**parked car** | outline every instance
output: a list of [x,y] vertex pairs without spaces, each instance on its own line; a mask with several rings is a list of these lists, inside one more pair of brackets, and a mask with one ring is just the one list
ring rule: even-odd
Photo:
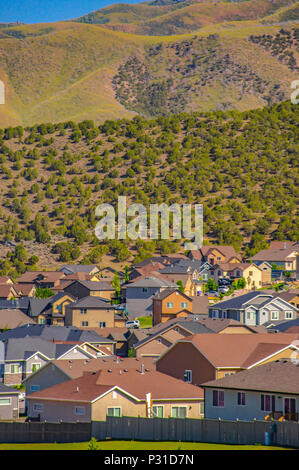
[[213,296],[218,297],[219,295],[220,294],[216,291],[210,291],[209,293],[208,291],[208,296],[212,296],[211,297]]
[[128,328],[138,328],[140,327],[140,323],[139,320],[133,320],[131,321],[127,321],[125,325],[127,329]]
[[230,289],[230,288],[226,286],[223,286],[219,287],[219,292],[224,294],[228,292]]

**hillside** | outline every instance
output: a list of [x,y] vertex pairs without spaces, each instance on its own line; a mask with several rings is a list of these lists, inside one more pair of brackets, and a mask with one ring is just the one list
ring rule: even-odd
[[[145,117],[152,117],[158,114],[234,109],[243,110],[253,109],[290,99],[290,83],[298,78],[298,37],[297,14],[293,2],[286,0],[254,0],[237,2],[153,2],[135,5],[115,5],[99,11],[112,22],[101,24],[92,24],[74,21],[45,24],[12,26],[0,29],[0,78],[6,85],[6,104],[0,106],[0,126],[31,126],[37,123],[91,120],[99,124],[108,119],[131,118],[137,113]],[[285,24],[277,23],[275,14],[289,19]],[[122,23],[125,31],[117,31],[120,19],[128,23]],[[268,37],[271,44],[264,44],[263,37]],[[149,30],[145,24],[151,24]],[[195,18],[200,18],[200,25]]]
[[[203,113],[185,113],[147,120],[137,116],[132,119],[110,120],[99,126],[88,120],[77,124],[72,121],[56,124],[47,123],[24,129],[20,126],[0,131],[0,158],[1,162],[0,181],[0,247],[0,274],[20,272],[38,266],[45,269],[55,268],[58,263],[77,261],[92,263],[116,262],[126,264],[132,261],[134,256],[139,260],[155,252],[164,253],[182,250],[182,240],[139,241],[135,242],[114,240],[100,244],[94,234],[96,223],[95,209],[99,203],[106,202],[116,205],[118,195],[126,195],[129,201],[143,203],[147,208],[154,203],[202,203],[204,207],[204,236],[206,241],[222,244],[232,244],[246,256],[250,256],[266,246],[269,240],[298,240],[298,157],[298,106],[287,102],[262,109],[240,112],[234,111]],[[4,244],[7,240],[19,244],[15,252],[11,245]]]

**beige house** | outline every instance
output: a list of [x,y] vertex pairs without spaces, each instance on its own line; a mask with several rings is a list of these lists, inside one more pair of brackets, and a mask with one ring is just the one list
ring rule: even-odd
[[211,275],[217,284],[221,278],[229,278],[232,280],[243,278],[245,279],[246,284],[245,288],[250,289],[258,288],[262,287],[263,283],[263,270],[259,267],[252,263],[227,263],[225,262],[216,264],[211,271]]
[[83,376],[28,395],[27,399],[28,405],[28,416],[34,418],[39,416],[41,421],[56,422],[62,421],[75,422],[105,421],[107,416],[120,416],[160,417],[203,418],[203,392],[201,388],[158,372],[153,368],[146,368],[141,364],[138,369],[111,369],[88,373]]
[[65,326],[87,327],[96,328],[115,327],[116,325],[115,319],[118,315],[119,311],[105,299],[101,299],[95,296],[88,296],[66,306],[65,322]]

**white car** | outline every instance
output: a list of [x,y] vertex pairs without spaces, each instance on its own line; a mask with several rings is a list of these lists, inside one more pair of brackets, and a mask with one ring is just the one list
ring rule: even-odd
[[140,325],[139,320],[133,320],[131,321],[127,321],[126,324],[126,328],[139,328]]

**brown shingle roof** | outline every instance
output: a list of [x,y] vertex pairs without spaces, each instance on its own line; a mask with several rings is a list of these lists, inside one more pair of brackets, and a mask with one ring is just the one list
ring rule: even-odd
[[64,400],[86,402],[91,402],[116,386],[128,393],[139,400],[145,401],[146,394],[151,392],[153,400],[170,399],[170,400],[181,399],[203,399],[203,389],[193,385],[156,371],[152,368],[147,371],[145,369],[142,375],[140,368],[137,369],[127,369],[127,371],[118,369],[100,370],[94,373],[87,373],[83,376],[76,379],[70,380],[40,391],[34,393],[27,396],[27,398],[34,398]]
[[267,331],[266,327],[262,326],[255,326],[247,325],[238,321],[234,319],[220,319],[207,317],[205,318],[200,318],[199,321],[200,321],[208,328],[212,330],[216,333],[218,333],[224,330],[225,328],[230,327],[242,327],[252,331],[256,333],[267,333]]
[[202,386],[233,389],[248,390],[264,391],[291,394],[299,394],[299,365],[287,360],[282,360],[278,361],[274,361],[248,370],[242,371],[224,378],[203,383]]
[[2,309],[4,310],[0,310],[0,330],[1,330],[7,327],[10,329],[12,329],[28,324],[35,324],[35,323],[32,318],[31,318],[24,313],[19,309]]
[[275,347],[267,349],[265,358],[274,353],[289,345],[294,341],[299,339],[299,335],[293,334],[280,333],[272,334],[267,333],[265,334],[251,334],[253,335],[235,334],[231,335],[227,334],[198,334],[189,336],[178,342],[190,342],[194,344],[215,367],[234,367],[245,368],[261,360],[261,348],[257,348],[259,344],[266,343],[275,345]]

